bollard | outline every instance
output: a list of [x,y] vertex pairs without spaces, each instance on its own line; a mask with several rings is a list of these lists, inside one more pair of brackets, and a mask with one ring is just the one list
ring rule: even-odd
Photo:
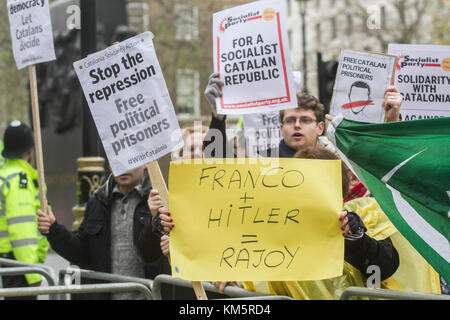
[[72,210],[75,216],[75,220],[72,227],[72,231],[76,231],[83,220],[86,203],[92,195],[94,191],[102,185],[105,181],[105,172],[104,167],[105,159],[101,157],[83,157],[77,159],[78,170],[77,183],[77,204]]

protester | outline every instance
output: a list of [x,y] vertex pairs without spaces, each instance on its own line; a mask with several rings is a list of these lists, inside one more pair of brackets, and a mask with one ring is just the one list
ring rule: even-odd
[[[4,148],[1,155],[7,160],[0,170],[0,257],[35,264],[44,262],[49,245],[46,239],[37,232],[36,211],[40,206],[38,182],[38,172],[30,165],[33,155],[34,140],[31,127],[15,119],[6,129],[4,135]],[[40,274],[25,274],[27,275],[3,276],[3,288],[36,286],[40,286],[42,278]],[[35,300],[36,296],[29,297],[19,297],[19,299],[26,299]]]
[[[279,142],[279,147],[274,149],[268,150],[267,157],[292,157],[298,151],[304,148],[311,147],[318,145],[333,149],[331,144],[322,134],[325,128],[324,117],[324,107],[316,97],[306,93],[297,93],[298,108],[280,110],[280,128],[283,139]],[[228,143],[226,132],[226,115],[221,115],[217,114],[216,103],[216,99],[222,95],[221,87],[225,84],[219,77],[220,73],[214,73],[210,75],[209,81],[204,93],[207,100],[212,110],[212,119],[209,127],[210,129],[204,140],[205,157],[225,157],[233,153],[229,151],[233,149],[232,141]],[[401,117],[400,112],[400,108],[402,101],[402,97],[396,86],[389,86],[385,91],[385,97],[382,106],[385,109],[387,122],[396,121],[400,121]],[[220,143],[215,140],[220,138],[224,139]],[[217,153],[217,147],[221,148],[222,152]],[[212,144],[216,145],[216,148],[210,148]]]
[[[250,290],[257,288],[265,293],[291,296],[296,299],[338,299],[345,288],[352,286],[364,286],[364,280],[371,275],[367,268],[371,264],[379,267],[381,280],[388,278],[395,272],[399,265],[398,254],[390,239],[384,239],[376,240],[369,236],[371,227],[366,227],[363,221],[357,213],[350,211],[343,211],[338,218],[341,223],[341,229],[345,238],[345,263],[343,276],[331,279],[316,281],[298,281],[265,282],[261,283],[249,282],[243,283],[245,289]],[[334,153],[321,146],[307,148],[295,154],[295,158],[324,159],[339,159]],[[160,206],[160,224],[165,232],[170,232],[175,226],[174,222],[166,208]],[[349,190],[349,182],[350,176],[349,171],[343,164],[342,171],[342,183],[343,195]],[[224,289],[225,283],[220,283],[220,290]],[[390,224],[384,228],[395,228]],[[261,289],[265,287],[267,290]]]
[[193,126],[183,128],[182,132],[182,136],[184,143],[184,147],[172,153],[173,156],[173,160],[186,159],[203,158],[203,140],[208,130],[208,128],[204,126],[199,126],[197,127]]
[[[312,147],[316,147],[319,143],[319,136],[323,133],[324,127],[323,116],[323,105],[314,97],[308,94],[298,93],[298,99],[299,107],[294,109],[284,110],[280,112],[281,122],[281,130],[283,139],[280,143],[278,150],[272,150],[268,155],[272,156],[277,155],[281,157],[292,157],[296,151]],[[213,139],[224,137],[221,144],[223,152],[223,156],[229,154],[230,147],[227,142],[226,136],[225,125],[226,116],[217,114],[216,109],[215,99],[221,95],[220,86],[223,85],[217,72],[216,74],[211,75],[208,86],[205,91],[205,95],[213,111],[212,120],[210,125],[210,129],[204,142],[205,152]],[[385,101],[382,105],[390,115],[389,120],[397,119],[401,102],[401,96],[395,88],[388,88],[386,91]],[[170,218],[170,214],[166,208],[161,207],[162,203],[158,202],[157,195],[153,195],[153,200],[151,194],[149,201],[150,208],[159,212],[159,218],[156,222],[160,222],[161,227],[164,232],[169,232],[174,226],[172,218]],[[342,216],[343,220],[348,224],[348,217]],[[212,156],[220,156],[214,152]],[[224,284],[220,284],[222,290]],[[391,94],[394,90],[396,94]]]
[[[74,234],[57,222],[53,213],[49,208],[48,216],[41,210],[37,211],[39,218],[39,230],[46,235],[53,249],[72,264],[76,265],[83,269],[129,276],[153,279],[157,275],[168,271],[167,259],[163,255],[159,245],[160,239],[152,231],[150,222],[151,216],[147,204],[147,200],[151,187],[149,178],[144,166],[132,170],[119,176],[110,175],[104,185],[98,189],[88,201],[83,220],[78,230]],[[88,299],[142,299],[143,295],[134,293],[117,293],[111,295],[100,293],[102,294],[83,295],[79,298]]]
[[[291,282],[270,282],[269,287],[274,288],[279,291],[287,285],[290,289],[286,292],[281,292],[273,291],[274,294],[288,295],[298,299],[311,299],[338,298],[340,292],[347,287],[353,285],[363,286],[364,284],[362,275],[367,276],[367,266],[374,264],[379,266],[381,271],[381,280],[388,277],[398,268],[398,256],[396,251],[389,240],[376,241],[364,234],[367,229],[362,221],[356,213],[344,211],[339,217],[342,226],[343,234],[346,238],[345,253],[345,259],[347,263],[344,269],[344,275],[338,279],[329,279],[321,281]],[[323,159],[339,159],[334,153],[323,148],[317,147],[316,148],[306,149],[296,154],[296,157],[304,158]],[[161,208],[161,225],[167,233],[174,227],[173,221],[165,208]],[[349,178],[348,170],[343,170],[343,191],[348,190]],[[254,288],[254,284],[244,283],[246,289],[250,289]],[[299,285],[302,287],[297,290],[293,290]],[[261,289],[261,283],[256,286]]]
[[350,184],[349,188],[350,188],[348,193],[344,198],[344,202],[345,202],[361,197],[370,195],[370,193],[367,189],[357,177],[351,171],[349,172],[350,178]]

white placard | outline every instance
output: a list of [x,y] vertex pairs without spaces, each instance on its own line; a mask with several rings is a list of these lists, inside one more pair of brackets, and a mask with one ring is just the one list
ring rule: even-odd
[[285,6],[284,1],[266,0],[268,1],[259,1],[217,12],[213,16],[213,30],[214,68],[215,72],[220,72],[220,78],[225,84],[222,88],[223,96],[217,99],[217,109],[219,114],[239,114],[274,111],[291,108],[295,108],[297,104],[288,43],[286,24]]
[[280,129],[280,111],[273,111],[273,112],[258,114],[247,114],[243,115],[243,125],[246,139],[247,157],[252,158],[261,157],[267,157],[267,150],[271,149],[278,148],[282,137]]
[[170,97],[156,54],[152,39],[154,34],[146,32],[93,54],[73,64],[79,79],[114,175],[117,176],[137,167],[144,165],[161,157],[175,150],[183,147],[183,139]]
[[49,61],[56,59],[53,40],[53,35],[50,14],[49,4],[48,0],[8,0],[7,5],[12,43],[13,53],[17,67],[19,70],[25,67],[36,64]]
[[398,44],[389,44],[387,53],[397,56],[398,60],[396,68],[395,84],[403,95],[403,99],[401,110],[403,120],[414,120],[430,118],[445,117],[450,116],[450,46],[438,45],[420,45]]
[[330,110],[332,117],[342,113],[344,118],[361,122],[378,123],[384,122],[385,112],[382,106],[385,89],[392,83],[395,67],[396,57],[388,55],[358,51],[348,50],[342,50],[338,67]]

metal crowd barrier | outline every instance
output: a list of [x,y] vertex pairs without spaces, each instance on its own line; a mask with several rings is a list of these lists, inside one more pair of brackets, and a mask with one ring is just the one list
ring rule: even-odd
[[[3,284],[1,280],[2,276],[9,276],[22,275],[34,273],[42,275],[46,279],[48,286],[55,286],[57,282],[54,270],[50,267],[38,264],[34,264],[26,263],[10,259],[4,258],[0,258],[0,288],[3,288]],[[59,300],[60,297],[56,295],[49,295],[49,300]],[[10,288],[13,289],[18,289],[16,288]]]
[[37,267],[46,270],[47,274],[48,274],[52,277],[53,281],[53,283],[57,283],[57,279],[55,271],[50,267],[46,265],[40,264],[32,264],[18,261],[10,259],[4,258],[0,258],[0,267],[4,266],[9,267]]
[[415,292],[384,289],[373,288],[355,287],[349,287],[341,294],[340,300],[346,300],[352,297],[363,297],[384,299],[399,300],[450,300],[450,295],[440,295],[436,294]]
[[3,289],[0,281],[0,297],[19,297],[31,295],[44,295],[49,294],[49,300],[63,300],[67,299],[67,294],[108,292],[113,293],[117,292],[138,291],[144,294],[147,300],[152,300],[152,293],[153,281],[149,279],[125,276],[82,269],[77,269],[81,278],[92,279],[111,282],[106,284],[74,285],[66,285],[64,282],[64,276],[70,272],[66,269],[60,269],[58,279],[53,269],[45,265],[25,263],[10,259],[0,258],[0,280],[2,276],[23,275],[31,273],[41,274],[47,281],[49,287],[33,287],[11,288]]
[[[161,291],[162,284],[167,284],[182,287],[189,288],[193,288],[191,282],[186,280],[175,278],[169,275],[162,274],[155,277],[153,281],[153,292],[152,290],[154,300],[162,300]],[[252,299],[261,300],[278,299],[282,296],[264,295],[257,292],[250,291],[237,287],[227,286],[224,290],[223,294],[230,297],[234,298],[243,299]],[[202,282],[203,287],[206,292],[210,292],[219,293],[219,289],[210,283],[208,282]],[[289,297],[284,297],[280,299],[288,298]]]
[[[79,274],[81,278],[104,281],[115,283],[138,283],[145,286],[151,293],[153,286],[153,281],[149,279],[128,276],[124,276],[110,273],[98,272],[90,270],[82,269],[78,269]],[[63,286],[64,282],[64,278],[66,274],[69,274],[69,271],[66,269],[61,269],[59,272],[59,280],[58,284]]]
[[92,293],[109,292],[113,293],[122,292],[138,291],[144,295],[146,300],[151,300],[152,296],[151,292],[145,285],[138,283],[109,283],[105,284],[77,285],[64,286],[42,287],[13,288],[9,289],[0,289],[0,297],[18,297],[35,295],[58,294],[65,294]]
[[42,268],[33,266],[34,267],[14,267],[0,268],[0,276],[12,276],[19,275],[32,274],[32,273],[36,274],[40,274],[45,277],[49,286],[55,286],[56,284],[54,279],[50,273],[46,270]]

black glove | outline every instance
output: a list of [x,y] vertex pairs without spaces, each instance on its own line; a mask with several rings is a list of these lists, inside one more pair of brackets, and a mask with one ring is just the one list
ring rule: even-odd
[[348,225],[352,234],[353,235],[349,235],[345,238],[353,239],[357,239],[362,237],[367,230],[362,219],[357,213],[350,211],[348,212],[347,213]]
[[163,226],[161,224],[160,214],[159,209],[157,213],[152,219],[151,222],[153,232],[158,235],[161,236],[167,233],[163,230]]

